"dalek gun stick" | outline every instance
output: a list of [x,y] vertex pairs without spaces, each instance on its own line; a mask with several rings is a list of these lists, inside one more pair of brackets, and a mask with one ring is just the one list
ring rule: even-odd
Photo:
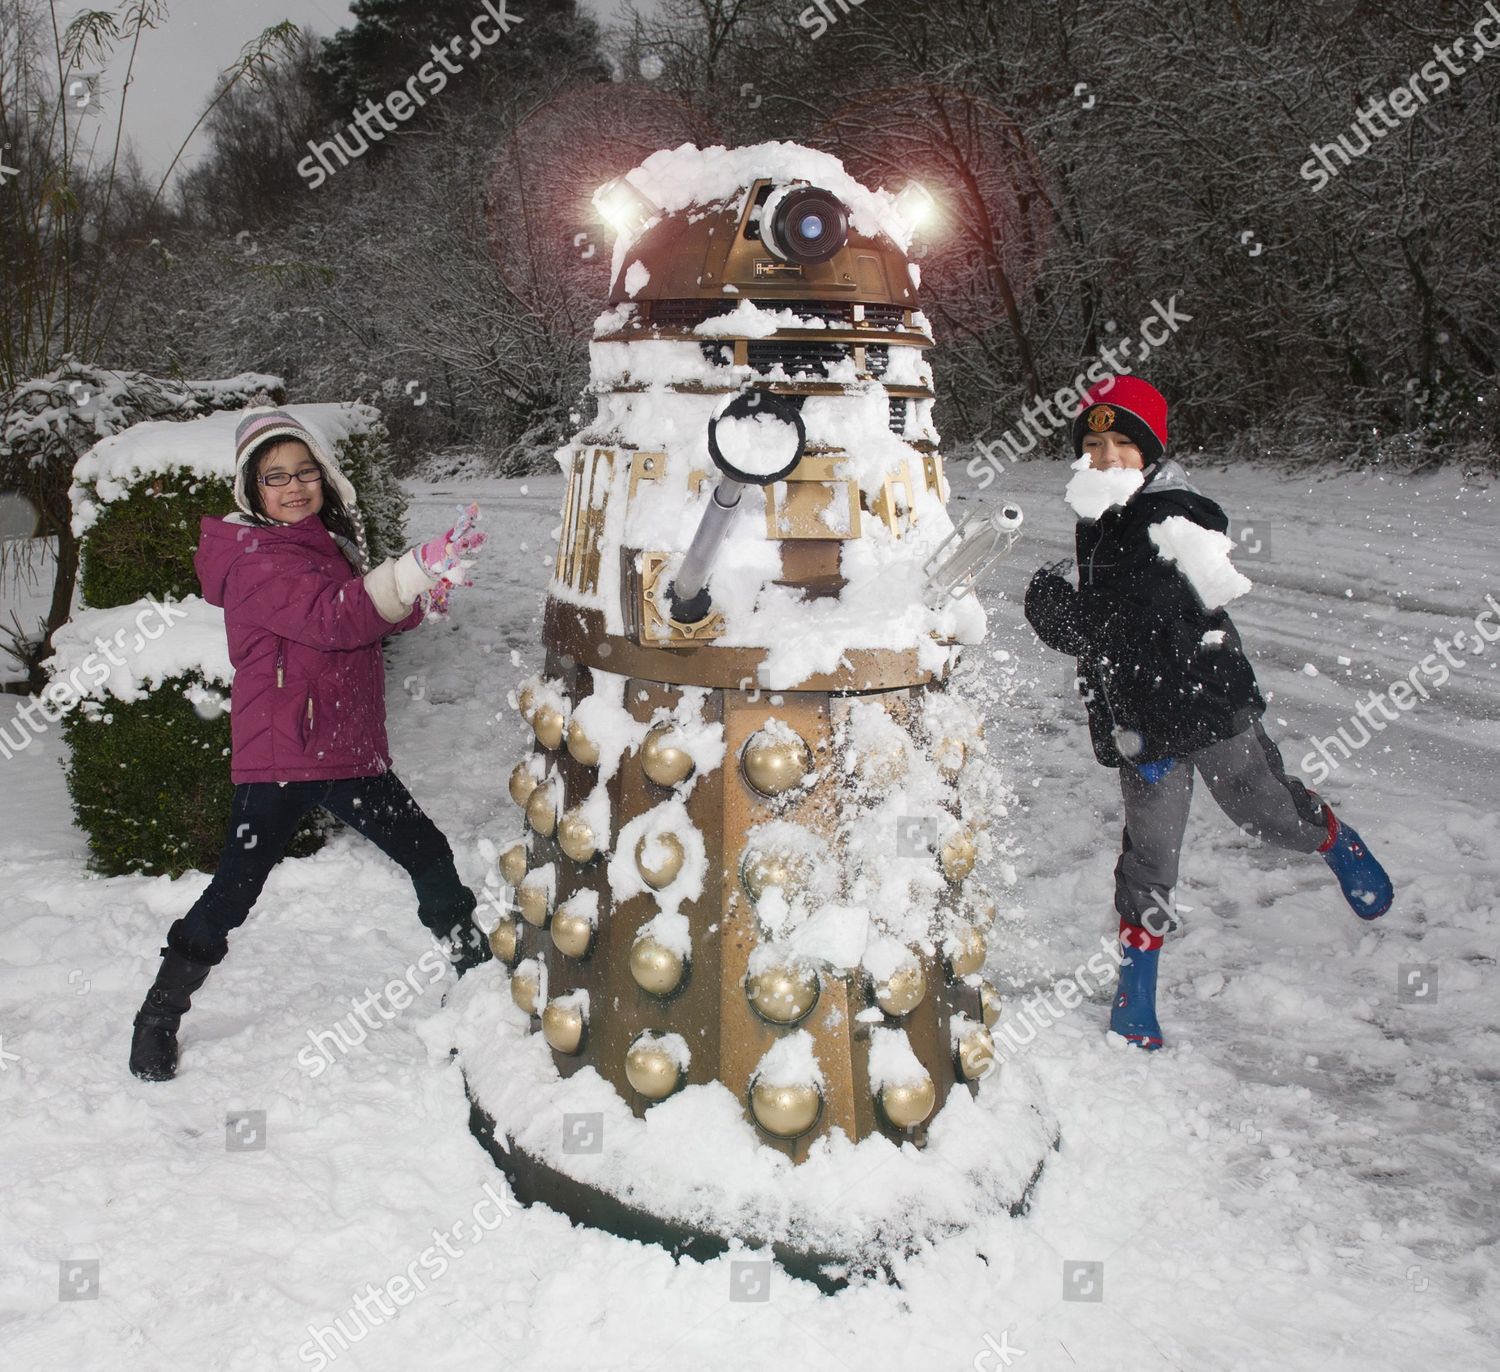
[[971,511],[938,546],[925,565],[924,595],[928,605],[937,609],[944,601],[974,592],[985,576],[1009,556],[1020,536],[1023,514],[1019,506],[1008,504],[989,511]]
[[715,488],[682,564],[668,591],[672,618],[681,623],[698,623],[707,617],[712,607],[706,584],[708,577],[731,520],[740,506],[743,484],[725,477]]

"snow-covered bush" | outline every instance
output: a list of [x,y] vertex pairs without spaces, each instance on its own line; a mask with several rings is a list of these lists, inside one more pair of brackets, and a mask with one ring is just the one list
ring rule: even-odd
[[254,403],[276,403],[285,397],[280,378],[250,372],[226,379],[197,381],[158,377],[136,371],[108,369],[66,357],[53,369],[0,391],[0,489],[10,489],[28,500],[39,512],[38,537],[55,541],[55,581],[45,622],[21,627],[36,649],[27,660],[30,690],[39,692],[46,678],[39,664],[50,654],[52,636],[71,613],[79,560],[70,495],[75,463],[101,440],[147,420],[185,419],[215,410],[235,410]]
[[[226,411],[196,422],[140,424],[118,437],[98,444],[76,464],[72,491],[73,531],[81,540],[81,590],[85,603],[94,608],[120,606],[147,595],[183,597],[199,590],[193,563],[201,516],[233,512],[234,431],[244,415]],[[391,471],[387,433],[377,411],[365,404],[288,406],[323,436],[356,491],[373,561],[401,551],[406,505],[405,494]]]
[[[230,795],[228,693],[232,677],[221,612],[195,595],[180,600],[149,597],[117,607],[79,611],[55,636],[55,653],[47,664],[52,680],[41,701],[63,711],[62,728],[69,747],[67,779],[78,825],[87,833],[94,866],[108,875],[143,872],[177,875],[192,868],[212,868],[225,836]],[[322,839],[318,830],[304,825],[294,841],[293,853],[313,852]]]

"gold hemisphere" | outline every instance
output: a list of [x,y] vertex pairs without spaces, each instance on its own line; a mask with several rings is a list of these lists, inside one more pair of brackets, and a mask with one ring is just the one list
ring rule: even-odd
[[513,920],[503,919],[488,936],[490,949],[495,957],[501,961],[511,965],[515,962],[520,944],[520,928]]
[[640,747],[640,759],[644,773],[652,782],[664,787],[676,786],[693,774],[694,765],[690,754],[673,740],[679,736],[676,727],[670,724],[662,724],[652,729],[647,735]]
[[577,1004],[552,1001],[544,1008],[541,1016],[542,1032],[549,1045],[558,1052],[572,1054],[578,1052],[581,1045],[585,1023],[582,1011]]
[[771,1086],[757,1080],[751,1087],[751,1109],[756,1120],[767,1132],[782,1138],[795,1138],[810,1129],[817,1118],[821,1107],[821,1094],[817,1087],[809,1085],[791,1085]]
[[627,1050],[625,1069],[627,1080],[633,1089],[650,1100],[657,1101],[671,1094],[680,1084],[682,1073],[677,1061],[658,1043],[639,1040]]
[[517,904],[524,919],[536,928],[545,928],[550,912],[549,891],[543,882],[530,882],[522,885],[517,889]]
[[951,882],[960,881],[973,870],[977,856],[977,848],[972,833],[966,829],[959,829],[942,842],[939,854],[940,865],[945,876]]
[[[652,889],[659,890],[675,881],[685,863],[686,851],[680,838],[672,831],[664,831],[654,836],[642,835],[636,846],[635,857],[638,869],[643,879]],[[645,854],[649,842],[657,851],[654,860],[648,861]]]
[[981,1011],[984,1024],[987,1029],[993,1029],[1001,1014],[1002,1002],[997,988],[990,982],[986,980],[980,983]]
[[575,716],[568,724],[566,734],[567,751],[579,763],[589,766],[598,766],[601,756],[599,746],[589,737]]
[[748,739],[741,752],[741,767],[746,780],[753,789],[764,796],[774,798],[802,784],[812,769],[813,759],[811,749],[801,737],[788,738],[763,729],[758,731]]
[[536,1000],[539,993],[539,980],[535,972],[512,973],[510,980],[510,989],[513,1002],[526,1014],[533,1016],[536,1012]]
[[801,1020],[812,1008],[818,999],[819,985],[816,973],[805,967],[778,964],[758,972],[747,980],[746,991],[750,1004],[761,1017],[774,1024],[789,1025]]
[[554,915],[550,927],[551,938],[555,947],[564,955],[575,958],[582,958],[588,953],[594,934],[594,925],[586,916],[564,909]]
[[979,1080],[992,1070],[995,1060],[995,1047],[993,1037],[987,1028],[976,1027],[961,1039],[958,1046],[958,1062],[960,1074],[967,1080]]
[[553,834],[557,821],[556,804],[551,786],[539,785],[529,798],[526,809],[526,818],[533,830],[544,837],[549,837]]
[[775,849],[753,849],[747,849],[741,864],[741,881],[752,902],[758,902],[768,889],[775,887],[780,889],[789,899],[802,889],[806,876],[804,865],[801,861]]
[[560,746],[564,737],[565,722],[563,714],[553,706],[543,705],[537,708],[532,717],[532,726],[538,741],[544,749],[555,750]]
[[522,760],[511,772],[508,784],[509,794],[516,805],[524,809],[537,786],[538,782],[529,765],[529,760]]
[[652,995],[667,996],[675,992],[681,983],[685,972],[685,963],[681,956],[650,935],[637,938],[632,947],[630,957],[630,971],[637,985]]
[[949,956],[949,964],[953,977],[957,979],[978,972],[983,968],[987,953],[987,941],[979,929],[971,925],[965,925],[956,935],[957,945]]
[[876,983],[875,996],[878,1006],[887,1014],[894,1016],[904,1016],[917,1007],[925,997],[927,987],[924,970],[918,961],[902,965],[889,977]]
[[517,842],[504,851],[498,861],[499,871],[506,884],[513,887],[519,886],[528,869],[528,855],[524,842]]
[[562,818],[557,827],[557,842],[567,856],[580,864],[589,862],[596,854],[597,846],[595,835],[590,825],[575,811],[571,811]]
[[935,1085],[930,1077],[925,1075],[920,1082],[888,1085],[880,1091],[880,1101],[887,1118],[898,1128],[907,1129],[914,1127],[928,1118],[934,1106],[936,1096]]

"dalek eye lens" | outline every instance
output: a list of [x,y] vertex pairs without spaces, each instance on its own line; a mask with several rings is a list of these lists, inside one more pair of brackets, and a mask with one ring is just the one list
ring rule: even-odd
[[848,211],[836,197],[824,190],[803,186],[775,193],[767,203],[767,213],[762,216],[762,239],[773,252],[784,260],[803,265],[821,264],[833,258],[846,243],[849,229]]

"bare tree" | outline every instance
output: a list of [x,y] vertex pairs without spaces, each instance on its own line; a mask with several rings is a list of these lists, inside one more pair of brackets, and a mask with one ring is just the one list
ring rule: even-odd
[[[66,496],[78,450],[70,443],[50,444],[27,424],[33,379],[64,376],[63,366],[90,366],[110,344],[114,327],[176,161],[175,156],[150,194],[121,142],[125,102],[142,38],[168,19],[161,0],[133,0],[120,14],[86,9],[64,27],[56,0],[0,0],[0,127],[15,165],[0,189],[0,403],[0,485],[26,490],[42,513],[41,537],[56,539],[56,583],[41,645],[44,654],[56,629],[68,618],[79,559]],[[80,117],[97,95],[90,76],[118,52],[124,55],[124,76],[110,142],[85,141]],[[273,26],[247,45],[224,77],[215,101],[224,99],[241,82],[261,77],[294,36],[292,25]],[[183,140],[183,147],[214,107],[212,103]],[[95,413],[95,438],[106,436]]]

